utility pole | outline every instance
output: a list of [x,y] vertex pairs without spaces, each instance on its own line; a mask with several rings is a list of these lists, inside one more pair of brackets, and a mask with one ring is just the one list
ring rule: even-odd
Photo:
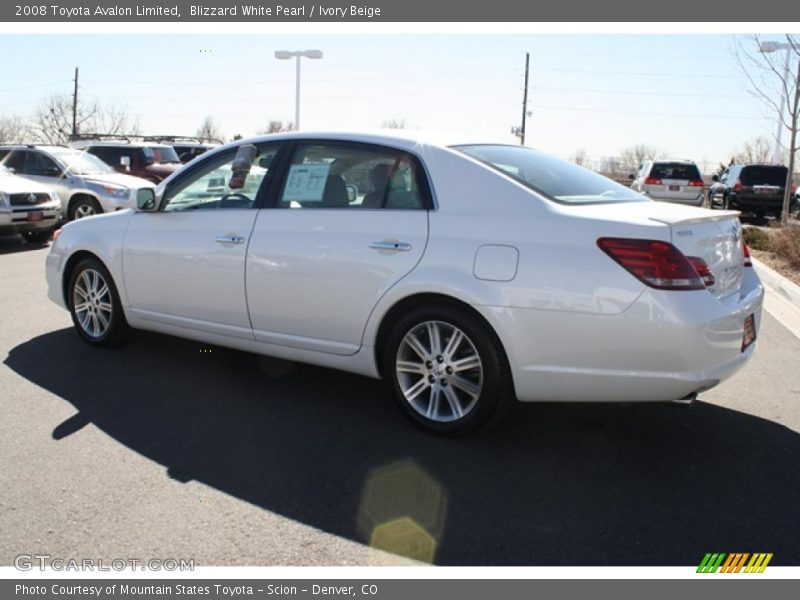
[[77,117],[78,95],[79,68],[77,66],[75,69],[74,84],[73,102],[72,109],[72,137],[76,137],[78,133],[77,128]]
[[[529,71],[529,53],[526,52],[525,71],[525,79],[523,100],[521,128],[521,145],[525,145],[526,126],[527,106],[528,91]],[[77,82],[77,75],[76,80]]]
[[515,126],[511,128],[512,134],[520,138],[520,144],[525,145],[526,123],[526,119],[528,115],[527,106],[529,74],[529,62],[530,54],[526,52],[525,68],[524,87],[522,110],[522,115],[521,126]]

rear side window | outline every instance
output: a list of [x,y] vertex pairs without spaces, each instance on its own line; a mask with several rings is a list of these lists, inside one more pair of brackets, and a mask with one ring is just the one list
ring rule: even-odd
[[701,176],[696,165],[683,163],[655,163],[650,173],[650,177],[662,179],[675,180],[700,180]]
[[739,178],[742,184],[750,186],[757,185],[762,185],[785,186],[788,171],[786,167],[776,166],[749,166],[743,168]]
[[323,143],[300,143],[294,153],[278,205],[282,208],[365,209],[423,209],[425,205],[415,161],[403,152],[387,148],[349,144]]
[[576,204],[634,202],[646,201],[643,196],[603,176],[569,162],[562,160],[523,146],[488,145],[465,145],[452,148],[478,160],[516,180],[535,191],[561,203]]

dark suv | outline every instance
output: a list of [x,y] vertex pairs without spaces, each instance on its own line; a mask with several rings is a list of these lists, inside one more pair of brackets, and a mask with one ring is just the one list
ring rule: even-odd
[[713,176],[714,183],[710,189],[711,207],[718,205],[725,209],[735,209],[752,213],[758,218],[763,218],[768,212],[780,218],[782,211],[785,186],[788,172],[787,167],[780,165],[737,164],[729,166],[719,177]]
[[181,162],[174,148],[170,145],[126,140],[105,140],[100,136],[96,139],[81,139],[70,142],[71,146],[94,155],[119,172],[146,179],[157,184],[182,166]]

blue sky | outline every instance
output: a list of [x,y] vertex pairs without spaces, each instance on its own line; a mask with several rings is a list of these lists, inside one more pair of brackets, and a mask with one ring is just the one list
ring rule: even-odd
[[301,123],[303,129],[375,128],[387,119],[404,119],[407,127],[462,131],[513,141],[509,129],[520,122],[525,51],[531,51],[528,144],[566,158],[579,147],[595,158],[617,154],[623,148],[640,142],[658,146],[674,157],[690,158],[713,167],[717,161],[727,161],[733,149],[757,135],[773,135],[775,122],[763,103],[746,92],[746,83],[731,54],[734,38],[725,34],[689,35],[614,35],[564,34],[488,35],[397,34],[383,35],[89,35],[0,35],[0,52],[9,59],[0,68],[0,115],[26,116],[40,99],[54,93],[71,93],[73,67],[81,67],[81,97],[105,103],[124,103],[136,115],[144,133],[193,134],[206,115],[213,116],[227,136],[253,134],[273,119],[292,120],[294,113],[294,63],[273,59],[275,49],[322,49],[323,60],[303,60]]

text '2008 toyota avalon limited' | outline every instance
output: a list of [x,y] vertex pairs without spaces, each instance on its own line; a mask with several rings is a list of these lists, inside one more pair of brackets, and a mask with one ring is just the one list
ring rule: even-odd
[[74,222],[64,227],[46,259],[50,298],[70,311],[78,334],[91,345],[112,345],[130,328],[145,329],[253,352],[384,378],[403,411],[422,426],[439,433],[463,433],[494,419],[513,401],[669,401],[691,398],[726,379],[750,359],[760,324],[763,288],[750,263],[737,214],[655,202],[590,171],[524,147],[489,144],[441,144],[399,135],[285,133],[237,142],[210,151],[151,190],[140,190],[137,209]]

